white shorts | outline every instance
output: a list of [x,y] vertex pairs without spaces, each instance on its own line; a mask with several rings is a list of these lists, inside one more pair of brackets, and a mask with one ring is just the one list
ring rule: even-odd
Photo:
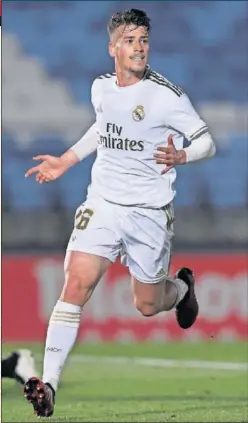
[[120,255],[122,263],[128,267],[131,275],[142,282],[152,283],[156,283],[160,281],[168,274],[171,255],[171,241],[173,234],[173,228],[174,214],[172,205],[165,206],[163,209],[151,209],[128,206],[123,206],[107,202],[101,198],[87,199],[76,211],[74,229],[68,244],[67,251],[78,251],[97,255],[108,259],[113,263]]

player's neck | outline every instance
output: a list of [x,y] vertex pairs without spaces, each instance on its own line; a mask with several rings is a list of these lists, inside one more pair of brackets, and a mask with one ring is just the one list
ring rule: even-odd
[[123,87],[128,86],[135,84],[141,80],[143,79],[145,71],[138,72],[134,72],[126,70],[121,70],[117,68],[116,67],[117,84],[119,87]]

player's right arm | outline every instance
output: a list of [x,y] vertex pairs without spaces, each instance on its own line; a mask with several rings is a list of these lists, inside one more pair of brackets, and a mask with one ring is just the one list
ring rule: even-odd
[[97,146],[97,136],[95,126],[95,124],[91,126],[91,127],[81,139],[69,149],[65,153],[59,157],[48,155],[38,155],[32,159],[43,162],[31,168],[26,172],[25,177],[29,177],[33,174],[36,174],[36,181],[40,183],[46,182],[50,182],[57,179],[65,173],[69,168],[73,166],[96,150]]
[[[96,123],[94,123],[80,140],[65,152],[62,156],[58,157],[53,156],[49,155],[38,155],[32,159],[39,161],[40,160],[43,162],[31,168],[26,172],[25,177],[29,177],[33,174],[36,174],[36,181],[40,183],[53,181],[57,179],[61,176],[71,167],[72,167],[80,161],[81,161],[92,153],[97,149],[97,134]],[[100,82],[95,80],[92,85],[91,92],[91,97],[92,103],[96,111],[96,103],[99,92],[96,87]]]

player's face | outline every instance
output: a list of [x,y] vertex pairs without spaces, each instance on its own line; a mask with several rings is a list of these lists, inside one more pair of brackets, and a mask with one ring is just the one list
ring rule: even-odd
[[109,48],[111,56],[115,58],[117,66],[123,71],[140,72],[144,71],[148,60],[149,43],[148,40],[148,33],[145,27],[138,27],[134,25],[125,26],[123,25],[116,29],[116,31],[110,43]]

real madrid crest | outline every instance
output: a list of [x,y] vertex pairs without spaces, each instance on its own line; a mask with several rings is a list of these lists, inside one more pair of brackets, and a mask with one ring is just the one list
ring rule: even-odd
[[136,122],[143,120],[145,116],[144,107],[142,105],[138,105],[133,111],[132,114],[133,120],[138,121]]

